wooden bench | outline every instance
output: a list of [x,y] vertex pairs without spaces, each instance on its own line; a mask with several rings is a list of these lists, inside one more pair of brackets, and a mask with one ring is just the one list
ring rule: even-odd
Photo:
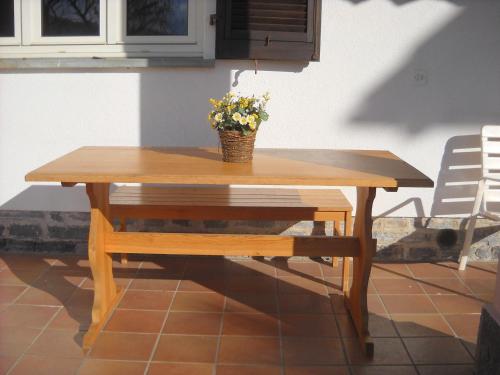
[[[334,225],[334,235],[352,236],[352,206],[340,190],[326,189],[243,188],[223,187],[197,187],[193,188],[179,187],[173,187],[121,186],[111,193],[110,198],[111,217],[120,219],[120,231],[126,232],[126,218],[212,220],[265,220],[302,221],[308,220],[320,222],[333,221]],[[349,284],[349,262],[344,259],[343,266],[342,289],[347,292]],[[122,252],[122,262],[127,263],[127,252]],[[334,267],[338,267],[338,261],[335,256],[332,263]],[[341,223],[344,223],[344,228],[341,232]]]

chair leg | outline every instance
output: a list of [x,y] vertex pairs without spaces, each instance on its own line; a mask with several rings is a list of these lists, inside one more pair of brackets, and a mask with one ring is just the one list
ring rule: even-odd
[[474,203],[473,210],[467,227],[465,239],[463,248],[460,255],[460,259],[459,270],[463,271],[466,267],[469,256],[471,252],[471,247],[475,225],[480,209],[484,191],[484,182],[482,179],[478,184],[478,188],[476,196]]
[[[126,232],[127,228],[126,227],[126,218],[122,217],[120,219],[120,232]],[[120,261],[122,265],[127,265],[128,263],[128,254],[126,253],[121,253],[121,256]]]

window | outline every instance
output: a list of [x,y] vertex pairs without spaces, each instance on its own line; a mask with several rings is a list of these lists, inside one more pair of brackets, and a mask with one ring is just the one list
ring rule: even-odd
[[20,34],[20,0],[0,0],[0,45],[17,45],[21,42]]
[[263,2],[256,2],[245,0],[217,0],[217,27],[216,58],[243,59],[296,60],[319,60],[321,21],[321,0],[295,0],[291,1],[275,0],[267,0]]
[[0,0],[0,58],[19,57],[111,57],[200,56],[209,57],[214,54],[205,50],[206,33],[211,32],[207,25],[211,2],[215,8],[215,0]]

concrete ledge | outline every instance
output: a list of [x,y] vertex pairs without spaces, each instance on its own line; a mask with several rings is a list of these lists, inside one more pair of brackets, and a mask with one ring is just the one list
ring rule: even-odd
[[129,69],[152,68],[175,67],[213,67],[216,61],[212,59],[205,59],[198,57],[154,57],[152,58],[12,58],[0,59],[0,69],[11,70],[60,69]]

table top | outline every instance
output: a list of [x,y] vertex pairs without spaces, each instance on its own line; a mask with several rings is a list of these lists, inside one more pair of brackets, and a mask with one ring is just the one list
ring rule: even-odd
[[433,187],[433,182],[428,177],[390,152],[377,150],[268,149],[255,149],[254,160],[250,163],[239,164],[222,162],[221,151],[216,148],[157,148],[135,147],[82,147],[35,170],[26,175],[26,181],[42,182],[89,183],[137,183],[194,184],[292,185],[351,186],[394,188],[399,187]]

